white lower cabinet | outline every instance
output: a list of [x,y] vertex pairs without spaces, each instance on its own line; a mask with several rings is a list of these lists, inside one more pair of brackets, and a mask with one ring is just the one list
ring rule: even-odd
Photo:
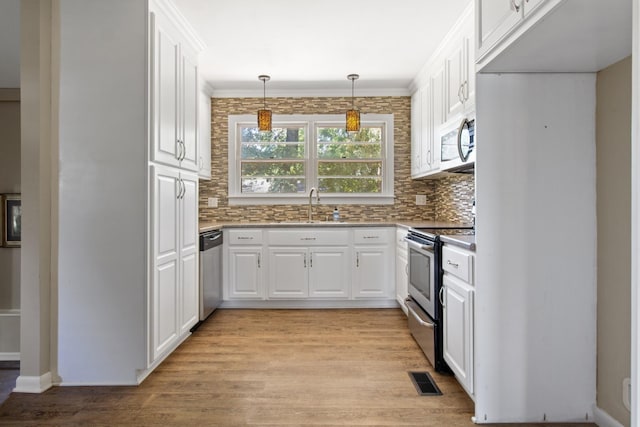
[[262,285],[263,281],[262,264],[262,247],[228,247],[228,298],[233,299],[263,299]]
[[406,309],[404,302],[408,295],[408,252],[407,243],[404,238],[407,234],[407,230],[403,228],[398,228],[396,232],[396,264],[395,268],[396,278],[396,299],[403,311]]
[[271,229],[241,228],[225,230],[225,300],[309,300],[340,301],[356,299],[395,300],[395,287],[394,277],[395,267],[394,234],[396,229],[389,227],[365,228],[343,228],[320,229],[312,227],[298,228],[279,227]]
[[307,248],[269,248],[269,298],[305,298],[309,296],[308,287],[308,252]]
[[356,228],[354,232],[354,253],[355,257],[353,275],[353,298],[394,298],[394,280],[395,264],[393,246],[392,247],[394,229],[387,228],[365,229]]
[[348,298],[348,268],[347,247],[342,247],[278,248],[269,248],[269,298]]
[[349,297],[349,283],[350,279],[349,270],[349,252],[347,247],[319,247],[310,249],[309,280],[309,298],[335,298],[344,299]]
[[[443,250],[443,268],[445,272],[443,276],[443,313],[444,319],[443,350],[444,358],[460,383],[470,396],[474,396],[474,295],[475,291],[472,285],[472,268],[473,255],[469,252],[459,249],[446,246]],[[460,267],[465,267],[461,275]]]
[[155,361],[176,344],[182,335],[188,332],[198,319],[198,244],[197,209],[198,181],[196,175],[168,167],[153,165],[151,169],[152,194],[153,250],[153,275],[150,298],[151,346],[151,362]]

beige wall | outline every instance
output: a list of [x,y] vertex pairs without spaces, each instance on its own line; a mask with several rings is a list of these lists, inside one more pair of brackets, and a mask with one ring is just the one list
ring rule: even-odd
[[[20,114],[19,89],[0,89],[0,193],[20,193]],[[7,309],[17,309],[20,305],[20,248],[0,248],[0,297],[0,310]]]
[[598,280],[597,311],[597,405],[627,427],[630,423],[630,414],[622,404],[622,380],[630,376],[630,332],[631,240],[631,61],[629,57],[599,72],[597,78],[596,130],[597,196]]
[[[341,218],[347,221],[360,220],[410,220],[456,220],[471,221],[471,200],[474,192],[473,176],[465,175],[437,181],[429,180],[411,180],[410,175],[410,143],[411,137],[409,97],[362,97],[355,100],[362,113],[394,114],[394,160],[395,176],[394,180],[395,200],[394,205],[339,205]],[[227,221],[231,220],[274,221],[286,219],[295,220],[307,218],[307,205],[284,205],[228,206],[228,115],[255,114],[262,105],[262,98],[212,98],[212,181],[200,181],[200,221]],[[267,103],[275,114],[343,114],[350,106],[351,98],[271,98]],[[318,219],[330,215],[335,205],[322,205],[314,214]],[[427,194],[427,206],[415,206],[416,194]],[[207,197],[218,197],[219,208],[207,208]]]

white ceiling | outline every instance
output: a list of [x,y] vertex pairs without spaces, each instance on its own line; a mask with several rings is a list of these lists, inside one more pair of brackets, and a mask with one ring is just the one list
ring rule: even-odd
[[217,92],[262,93],[262,84],[256,76],[268,73],[272,78],[267,85],[267,92],[290,91],[345,91],[349,95],[351,86],[346,76],[351,73],[361,74],[356,84],[356,93],[406,91],[409,85],[470,0],[267,0],[172,0],[208,48],[200,56],[201,75]]

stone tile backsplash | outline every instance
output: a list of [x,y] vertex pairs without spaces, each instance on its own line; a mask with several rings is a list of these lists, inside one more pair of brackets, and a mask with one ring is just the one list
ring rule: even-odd
[[[360,97],[355,101],[362,113],[394,114],[394,175],[395,201],[394,205],[339,205],[341,220],[349,221],[368,220],[418,220],[471,221],[471,202],[474,192],[474,175],[458,175],[438,180],[412,180],[410,176],[411,141],[410,112],[410,97]],[[200,221],[264,221],[305,220],[307,215],[307,205],[272,205],[228,206],[228,116],[238,114],[254,114],[262,106],[263,98],[212,98],[212,180],[201,180],[199,197],[200,211]],[[342,114],[351,106],[351,97],[310,98],[268,98],[267,103],[275,114]],[[314,209],[314,217],[319,219],[330,218],[335,206],[322,204]],[[416,194],[426,194],[427,206],[415,206]],[[218,208],[207,208],[208,197],[218,197]]]

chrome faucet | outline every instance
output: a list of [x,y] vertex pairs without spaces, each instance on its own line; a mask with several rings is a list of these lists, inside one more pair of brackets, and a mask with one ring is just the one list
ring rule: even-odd
[[312,222],[312,196],[315,190],[316,196],[316,204],[319,204],[320,200],[319,191],[314,187],[313,186],[310,190],[309,195],[308,216],[308,222]]

